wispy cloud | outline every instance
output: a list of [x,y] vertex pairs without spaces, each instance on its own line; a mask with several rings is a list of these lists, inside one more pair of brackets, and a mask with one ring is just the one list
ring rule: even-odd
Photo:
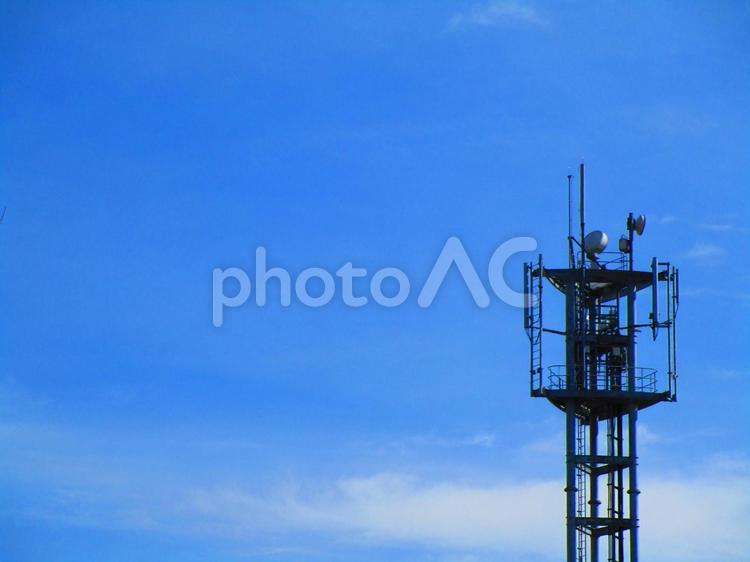
[[741,232],[748,232],[748,228],[738,225],[734,222],[725,219],[721,220],[689,221],[680,221],[679,217],[667,214],[668,215],[652,217],[656,223],[665,225],[680,222],[686,223],[700,230],[718,233]]
[[[264,518],[256,510],[272,513],[278,523],[300,531],[326,533],[355,542],[424,544],[449,549],[471,549],[553,556],[561,551],[563,500],[560,482],[552,481],[502,483],[484,486],[458,482],[425,482],[416,477],[395,473],[381,473],[375,475],[341,480],[330,490],[307,496],[299,492],[261,501],[238,491],[209,490],[200,493],[193,507],[210,515],[221,513],[229,524],[241,529],[251,527],[253,522]],[[743,467],[734,462],[732,467],[713,467],[714,473],[695,478],[676,475],[643,478],[642,535],[644,554],[655,560],[711,560],[740,561],[750,547],[750,534],[747,523],[750,513],[750,478]],[[534,540],[541,535],[552,539],[543,541]]]
[[[448,552],[498,552],[517,557],[532,555],[553,558],[562,551],[564,499],[560,480],[521,481],[513,480],[481,484],[451,480],[430,481],[411,474],[385,472],[312,485],[286,482],[259,494],[235,485],[186,489],[166,502],[159,491],[149,497],[103,496],[100,488],[96,494],[67,494],[65,506],[58,502],[45,517],[80,526],[135,529],[230,539],[263,548],[263,536],[274,536],[276,541],[298,541],[297,548],[306,548],[300,537],[334,540],[339,545],[381,546],[406,545]],[[730,456],[698,476],[642,474],[641,498],[642,542],[644,558],[661,561],[708,561],[741,562],[750,547],[750,472],[742,457]],[[545,541],[536,540],[539,535],[547,537]]]
[[708,375],[713,378],[724,381],[739,380],[746,378],[747,374],[746,372],[738,369],[723,368],[715,367],[710,367],[707,371]]
[[467,12],[457,13],[452,16],[449,22],[450,29],[461,29],[469,27],[495,27],[509,24],[544,25],[548,21],[533,7],[529,3],[513,0],[494,0],[486,3],[473,5]]
[[728,232],[734,230],[735,226],[729,223],[701,223],[698,225],[700,229],[716,232]]
[[[330,548],[374,547],[406,545],[446,554],[457,552],[475,554],[479,560],[498,552],[513,560],[529,555],[553,559],[562,551],[564,499],[561,479],[531,479],[519,476],[476,475],[472,478],[430,477],[418,473],[398,471],[365,473],[352,477],[316,477],[314,481],[290,477],[265,482],[261,488],[253,478],[227,477],[204,479],[189,470],[143,458],[141,463],[131,464],[116,456],[81,455],[72,434],[8,425],[0,435],[5,443],[66,444],[49,456],[29,450],[4,462],[17,470],[6,470],[7,476],[20,478],[35,491],[28,517],[88,527],[132,529],[228,541],[257,552],[289,543],[301,552],[322,543],[339,545]],[[642,534],[644,558],[661,561],[714,560],[741,562],[750,548],[750,464],[745,456],[727,454],[704,466],[696,473],[642,474]],[[35,472],[30,466],[56,466],[56,471]],[[641,429],[654,440],[661,439],[646,429]]]
[[[193,510],[211,517],[221,514],[227,524],[235,528],[252,528],[253,522],[272,518],[283,528],[299,531],[325,533],[353,542],[400,543],[431,545],[449,549],[485,549],[551,555],[560,550],[562,543],[562,527],[558,523],[564,506],[558,482],[536,482],[504,483],[484,486],[458,482],[426,482],[412,475],[397,473],[378,473],[373,475],[339,480],[332,488],[311,493],[287,488],[283,493],[262,499],[235,490],[204,490],[194,495]],[[541,530],[545,535],[557,539],[543,543],[533,540]],[[550,510],[550,499],[557,499],[558,510]]]
[[659,432],[654,431],[650,426],[640,421],[638,429],[638,438],[640,443],[644,446],[661,445],[669,441],[671,439]]
[[[479,433],[470,434],[463,436],[451,436],[428,434],[413,435],[407,436],[391,441],[386,444],[387,449],[397,450],[401,452],[413,451],[417,451],[425,449],[448,449],[474,447],[488,449],[493,448],[497,442],[497,437],[495,433],[489,432],[477,432]],[[372,443],[367,446],[371,449],[379,449],[383,447],[380,444]]]
[[690,287],[681,290],[680,294],[682,297],[693,298],[709,298],[735,301],[744,304],[750,303],[750,292],[739,290],[720,290],[712,288],[700,287]]
[[748,232],[748,229],[730,222],[706,222],[697,224],[699,228],[706,231],[723,233],[734,232]]
[[523,447],[524,451],[540,454],[548,454],[561,455],[564,451],[564,432],[556,431],[547,437],[531,441]]
[[477,446],[486,448],[490,448],[494,446],[496,438],[494,434],[490,433],[480,433],[471,436],[464,440],[464,444],[470,446]]
[[645,106],[641,104],[624,108],[621,112],[622,117],[628,120],[628,127],[633,127],[645,132],[671,137],[687,135],[691,136],[709,133],[718,129],[718,124],[714,115],[709,112],[697,110],[693,106],[667,103],[658,103]]
[[684,254],[684,258],[696,261],[704,261],[715,260],[723,256],[726,252],[724,249],[714,244],[701,242],[696,242],[689,251]]
[[750,477],[746,472],[728,471],[720,466],[712,474],[693,478],[670,477],[651,480],[644,479],[641,498],[642,530],[644,559],[671,561],[698,560],[744,560],[750,546],[750,530],[747,523],[750,513]]
[[673,224],[679,222],[693,228],[704,231],[716,233],[745,232],[750,231],[747,227],[737,224],[736,220],[731,220],[737,216],[714,217],[708,220],[704,218],[700,220],[681,219],[675,215],[667,214],[665,215],[652,215],[652,220],[656,223],[664,225]]

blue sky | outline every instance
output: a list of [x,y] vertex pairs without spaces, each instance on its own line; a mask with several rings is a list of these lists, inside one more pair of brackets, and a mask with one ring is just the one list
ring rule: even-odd
[[[747,263],[750,124],[750,9],[746,3],[495,2],[134,3],[3,3],[0,9],[0,203],[8,208],[0,233],[3,328],[0,363],[0,548],[9,562],[125,561],[446,562],[497,560],[536,562],[560,559],[563,524],[562,417],[546,402],[528,398],[527,345],[519,311],[495,299],[487,309],[478,309],[456,275],[450,277],[430,309],[419,308],[414,295],[398,308],[290,305],[246,306],[228,311],[224,327],[211,324],[211,269],[235,266],[252,271],[255,247],[267,247],[269,263],[297,273],[313,265],[333,271],[348,261],[372,271],[388,266],[402,268],[418,288],[448,237],[459,236],[483,278],[493,249],[513,236],[534,236],[548,263],[565,263],[565,178],[584,157],[588,176],[588,222],[618,238],[628,210],[648,214],[647,233],[637,241],[644,268],[653,254],[680,265],[683,297],[679,317],[680,402],[642,413],[643,554],[653,561],[744,561],[750,546],[750,427],[747,347],[750,273]],[[521,255],[507,265],[509,284],[519,288]]]

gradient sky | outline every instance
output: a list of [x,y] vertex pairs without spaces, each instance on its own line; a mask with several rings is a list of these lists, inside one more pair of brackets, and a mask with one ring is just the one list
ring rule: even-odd
[[[515,236],[534,236],[548,263],[565,263],[566,177],[583,157],[587,163],[589,224],[619,237],[628,210],[649,215],[645,235],[637,241],[644,268],[653,254],[680,265],[682,286],[679,328],[680,401],[641,414],[642,552],[648,561],[742,562],[750,549],[750,442],[748,336],[750,136],[750,7],[747,2],[496,2],[271,2],[49,3],[3,2],[0,11],[0,204],[8,207],[0,232],[3,327],[0,351],[0,549],[5,562],[235,562],[541,562],[561,559],[563,528],[562,413],[528,396],[527,347],[520,311],[494,299],[489,308],[478,309],[454,273],[429,309],[417,307],[416,294],[446,239],[457,235],[486,281],[486,262],[499,244]],[[236,265],[252,272],[257,246],[267,247],[269,263],[296,273],[315,265],[334,271],[348,261],[372,271],[389,266],[402,268],[413,282],[412,296],[399,308],[346,308],[337,300],[323,308],[281,307],[274,290],[265,309],[249,304],[228,312],[223,328],[211,325],[211,269]],[[508,282],[519,288],[521,255],[507,267]]]

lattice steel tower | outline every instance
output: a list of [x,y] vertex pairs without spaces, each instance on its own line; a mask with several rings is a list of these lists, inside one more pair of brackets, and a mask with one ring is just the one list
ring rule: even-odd
[[[620,238],[617,252],[604,252],[608,236],[599,230],[586,233],[584,216],[584,168],[582,163],[579,169],[580,241],[571,234],[571,176],[568,176],[568,267],[551,269],[543,266],[541,254],[537,262],[525,264],[525,328],[530,341],[530,392],[532,397],[544,397],[566,414],[566,522],[567,562],[598,562],[605,545],[607,562],[638,562],[638,504],[636,424],[639,410],[661,402],[675,402],[677,397],[675,321],[679,300],[678,270],[669,263],[652,259],[647,270],[636,270],[634,255],[634,234],[642,235],[646,217],[627,215],[627,235]],[[638,365],[636,358],[636,336],[647,330],[655,341],[661,328],[666,334],[666,373],[657,383],[656,370]],[[565,329],[548,329],[542,322],[542,291],[545,280],[564,296]],[[542,335],[548,333],[564,337],[565,365],[544,366],[542,359]],[[636,318],[636,296],[643,291],[650,295],[649,320],[639,324]]]

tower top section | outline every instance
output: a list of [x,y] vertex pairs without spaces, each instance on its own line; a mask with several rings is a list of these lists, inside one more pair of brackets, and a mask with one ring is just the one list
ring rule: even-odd
[[[536,262],[524,264],[525,299],[524,326],[530,341],[530,391],[532,396],[548,398],[555,405],[562,408],[566,399],[577,398],[581,413],[619,411],[633,404],[642,409],[659,402],[677,400],[677,382],[675,343],[675,323],[679,300],[679,271],[668,262],[652,257],[647,268],[636,268],[635,251],[637,238],[645,234],[646,216],[627,213],[624,233],[620,236],[615,250],[611,250],[610,235],[600,230],[586,231],[584,165],[579,166],[579,233],[572,233],[572,176],[568,176],[568,267],[546,268],[540,254]],[[638,337],[649,332],[653,343],[661,331],[666,332],[666,368],[660,374],[655,367],[638,365],[636,357]],[[565,325],[548,326],[544,323],[542,295],[544,280],[565,297]],[[565,357],[545,365],[542,344],[547,334],[564,337]],[[646,319],[637,320],[637,295],[647,293]]]

